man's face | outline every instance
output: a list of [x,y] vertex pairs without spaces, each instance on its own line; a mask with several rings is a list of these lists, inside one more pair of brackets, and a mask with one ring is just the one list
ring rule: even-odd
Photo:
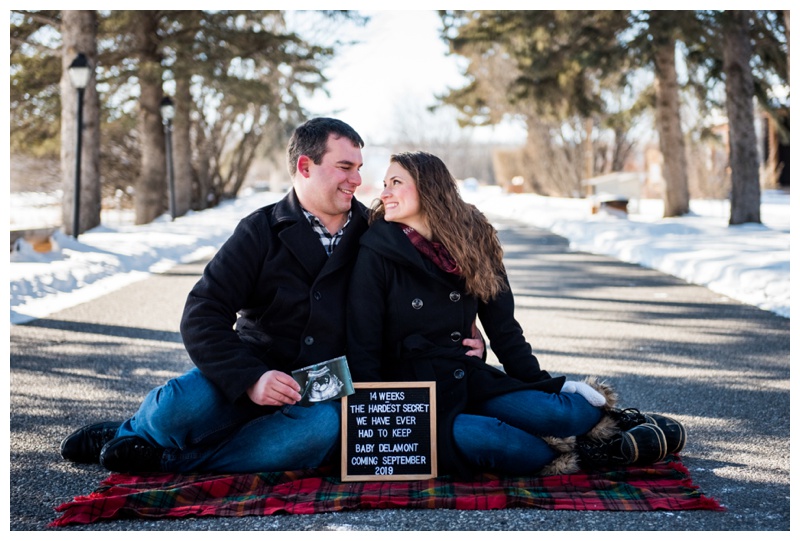
[[300,201],[304,208],[315,215],[328,227],[327,221],[340,218],[350,210],[353,197],[357,188],[361,183],[360,169],[363,164],[361,149],[345,137],[330,135],[327,142],[327,151],[319,164],[314,164],[312,160],[306,156],[301,156],[298,163],[299,179],[295,186]]

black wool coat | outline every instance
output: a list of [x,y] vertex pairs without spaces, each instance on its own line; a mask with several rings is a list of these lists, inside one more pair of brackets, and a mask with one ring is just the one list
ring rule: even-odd
[[[348,305],[348,361],[354,381],[436,381],[437,399],[437,439],[440,473],[471,474],[453,443],[452,428],[455,417],[488,398],[523,389],[560,392],[565,377],[553,378],[541,368],[514,316],[514,300],[510,289],[486,304],[464,292],[464,279],[442,271],[415,249],[398,225],[381,220],[375,222],[361,240],[361,249],[352,275]],[[503,366],[504,372],[475,357],[465,355],[467,348],[461,344],[462,339],[471,336],[471,326],[478,315],[492,349]]]
[[206,267],[202,277],[188,295],[181,323],[181,332],[185,346],[193,362],[231,401],[246,400],[246,390],[268,370],[274,369],[286,372],[343,355],[346,348],[344,326],[348,283],[359,247],[359,238],[368,229],[367,208],[353,199],[351,220],[330,258],[305,217],[293,189],[282,200],[253,212],[239,223],[234,232]]

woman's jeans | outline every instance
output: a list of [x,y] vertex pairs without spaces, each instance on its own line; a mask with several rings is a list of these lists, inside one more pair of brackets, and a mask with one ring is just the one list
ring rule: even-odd
[[548,436],[561,438],[585,434],[595,426],[603,415],[602,410],[591,405],[581,396],[575,393],[555,394],[531,390],[513,392],[487,400],[467,413],[460,414],[455,418],[453,432],[456,446],[466,461],[477,471],[491,471],[508,475],[533,475],[555,459],[559,453],[551,448],[541,437]]
[[293,405],[280,407],[258,406],[250,402],[233,404],[196,367],[185,374],[169,381],[165,385],[152,390],[146,397],[135,415],[123,423],[116,437],[137,436],[152,444],[166,449],[162,459],[162,470],[182,473],[207,471],[235,473],[283,471],[319,467],[338,447],[340,428],[340,401],[333,401],[306,407]]

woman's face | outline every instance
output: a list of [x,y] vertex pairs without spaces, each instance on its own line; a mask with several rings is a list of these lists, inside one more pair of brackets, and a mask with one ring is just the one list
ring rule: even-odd
[[393,161],[388,168],[383,183],[384,189],[380,196],[384,206],[386,221],[403,223],[419,230],[426,222],[421,211],[419,197],[416,184],[412,176],[401,166]]

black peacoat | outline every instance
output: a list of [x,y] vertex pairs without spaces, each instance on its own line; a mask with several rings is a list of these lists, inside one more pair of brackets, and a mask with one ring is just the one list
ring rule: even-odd
[[[439,468],[442,473],[470,473],[454,447],[452,427],[456,415],[489,398],[522,389],[535,389],[547,392],[560,392],[565,377],[553,378],[541,368],[514,316],[514,300],[510,289],[486,304],[465,292],[463,279],[440,270],[430,260],[419,253],[398,226],[380,219],[362,237],[358,258],[352,274],[348,304],[348,360],[354,381],[436,381],[437,397],[437,429]],[[503,366],[504,372],[475,357],[465,355],[467,348],[462,345],[462,339],[471,336],[471,326],[478,315],[492,349]]]
[[193,362],[233,402],[246,397],[246,390],[268,370],[275,369],[286,372],[343,355],[346,348],[344,326],[348,283],[359,247],[359,238],[368,229],[367,208],[353,199],[351,219],[342,238],[329,258],[305,216],[295,193],[292,189],[282,200],[253,212],[239,223],[234,232],[206,267],[202,277],[191,291],[186,302],[181,323],[181,332],[185,346]]

